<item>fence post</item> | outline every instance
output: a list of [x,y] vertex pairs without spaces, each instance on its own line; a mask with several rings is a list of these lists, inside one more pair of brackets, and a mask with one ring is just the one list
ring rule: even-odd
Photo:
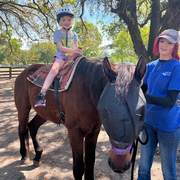
[[12,75],[12,70],[10,66],[9,68],[9,79],[11,79]]

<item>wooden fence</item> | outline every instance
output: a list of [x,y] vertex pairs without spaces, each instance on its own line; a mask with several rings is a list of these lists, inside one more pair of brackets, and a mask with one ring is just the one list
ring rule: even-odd
[[28,66],[15,66],[17,67],[13,66],[8,66],[10,67],[6,66],[1,66],[0,69],[0,79],[9,79],[17,77],[18,74],[19,76],[20,72],[21,72]]

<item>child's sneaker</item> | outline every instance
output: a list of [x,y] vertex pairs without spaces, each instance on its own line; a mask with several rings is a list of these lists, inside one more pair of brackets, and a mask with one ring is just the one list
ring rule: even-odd
[[43,93],[39,93],[39,96],[38,94],[37,100],[35,104],[35,107],[40,106],[46,106],[46,102],[45,97]]

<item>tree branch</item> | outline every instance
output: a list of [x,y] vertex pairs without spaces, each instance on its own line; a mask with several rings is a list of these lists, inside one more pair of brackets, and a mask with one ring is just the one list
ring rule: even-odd
[[82,17],[84,13],[84,10],[85,0],[82,0],[81,2],[82,12],[80,16],[79,16],[81,20],[83,27],[82,25],[82,30],[84,25],[86,32],[87,35],[87,28],[84,22]]

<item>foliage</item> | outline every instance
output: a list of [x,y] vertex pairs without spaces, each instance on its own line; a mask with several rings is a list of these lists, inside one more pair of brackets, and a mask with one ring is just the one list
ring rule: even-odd
[[[14,64],[18,61],[19,57],[13,53],[12,53],[11,49],[14,50],[12,51],[17,53],[15,54],[20,54],[21,52],[21,41],[15,38],[10,38],[12,39],[8,40],[8,37],[6,33],[1,31],[2,33],[1,32],[0,45],[0,64]],[[11,31],[8,32],[11,37]]]
[[71,4],[75,5],[75,4],[74,0],[55,1],[53,0],[36,0],[38,1],[32,0],[23,0],[25,1],[19,0],[1,0],[0,3],[0,24],[2,24],[2,28],[7,31],[11,29],[16,32],[16,34],[20,37],[24,38],[25,34],[27,36],[26,37],[32,40],[37,40],[44,38],[51,38],[53,30],[56,26],[57,25],[56,20],[56,15],[57,11],[60,7],[65,5],[67,4]]
[[133,48],[133,44],[131,40],[131,38],[128,32],[124,31],[122,31],[122,32],[118,34],[116,39],[114,39],[114,45],[116,46],[115,50],[111,55],[112,57],[112,61],[115,62],[130,62],[134,63],[135,60],[137,60],[137,56],[134,51]]
[[[158,34],[164,30],[170,28],[178,30],[180,29],[180,20],[179,16],[180,12],[180,0],[114,0],[116,1],[108,0],[83,0],[83,4],[81,0],[76,0],[80,4],[79,9],[80,7],[83,15],[84,11],[84,5],[88,6],[90,13],[94,15],[96,13],[107,15],[112,14],[112,20],[108,23],[103,23],[102,30],[106,30],[111,37],[115,38],[118,33],[127,29],[131,38],[133,45],[134,50],[137,56],[143,55],[149,63],[153,58],[153,47],[154,41]],[[143,41],[140,30],[145,26],[149,26],[148,46],[146,46]],[[100,7],[104,7],[103,9]]]
[[[11,42],[12,34],[16,33],[17,34],[16,38],[23,38],[23,40],[31,39],[32,41],[45,39],[52,40],[52,35],[54,30],[57,29],[56,13],[59,8],[63,6],[70,6],[76,14],[77,19],[77,13],[82,21],[85,8],[89,10],[89,14],[97,17],[102,26],[102,30],[108,34],[110,39],[114,40],[112,45],[108,46],[118,54],[113,54],[115,61],[120,53],[122,58],[125,59],[125,50],[122,52],[124,44],[117,44],[119,35],[122,38],[127,38],[127,42],[126,49],[129,55],[128,60],[133,55],[132,48],[137,56],[143,55],[149,63],[154,58],[152,53],[154,40],[158,35],[161,32],[166,29],[171,28],[178,30],[180,29],[180,20],[179,16],[180,12],[180,0],[114,0],[116,1],[108,0],[34,0],[0,0],[0,33],[2,38],[5,31],[7,36],[5,45],[9,44],[11,52],[11,56],[8,50],[6,53],[5,47],[0,46],[0,57],[4,60],[8,55],[9,57],[8,62],[12,60],[12,63],[17,61],[17,58],[11,57],[12,54],[19,53],[17,57],[22,56],[18,47],[18,43],[22,44],[18,41]],[[99,44],[101,40],[100,34],[94,34],[91,31],[94,27],[85,22],[81,21],[81,24],[76,25],[84,31],[79,31],[79,37],[80,43],[83,48],[85,55],[90,56],[99,56],[100,52]],[[147,41],[144,41],[143,32],[144,27],[149,27],[148,33],[145,32]],[[90,29],[87,34],[83,34],[88,26]],[[37,62],[37,58],[33,57],[33,62]],[[124,36],[125,31],[129,35],[125,37]],[[104,17],[104,19],[100,19],[100,17]],[[97,29],[93,30],[97,33]],[[97,39],[93,37],[97,35]],[[87,47],[92,43],[91,47]],[[121,36],[118,34],[122,32]],[[47,63],[49,62],[43,58]],[[22,53],[28,53],[23,51]],[[30,56],[34,56],[32,53]]]
[[[6,32],[6,33],[8,37],[9,46],[10,44],[11,36],[10,32],[12,31],[14,35],[14,33],[19,37],[17,38],[21,38],[24,40],[38,41],[42,39],[47,39],[51,40],[52,38],[53,32],[56,27],[57,29],[56,13],[59,8],[68,4],[72,5],[76,5],[74,0],[60,0],[58,1],[50,0],[1,0],[0,2],[0,31],[2,30]],[[10,51],[13,51],[12,47]]]
[[87,57],[97,57],[100,50],[100,47],[99,47],[102,42],[102,36],[100,32],[99,32],[97,27],[93,25],[94,24],[86,21],[84,21],[84,23],[86,27],[86,30],[84,26],[83,26],[81,21],[76,21],[74,26],[74,30],[78,35],[78,43],[79,47],[82,47],[83,51],[83,55]]
[[[121,31],[114,40],[114,47],[115,51],[111,54],[112,58],[112,60],[110,61],[117,62],[130,62],[136,64],[138,59],[137,55],[136,54],[133,49],[133,45],[130,34],[129,33],[127,30],[123,30],[125,31]],[[148,38],[149,28],[148,26],[144,26],[141,30],[141,36],[143,40],[144,45],[147,47],[148,43]]]
[[[20,59],[13,60],[13,57],[9,58],[13,61],[9,63],[23,63],[27,64],[32,63],[49,63],[53,57],[55,50],[55,46],[50,43],[46,44],[40,43],[36,45],[32,42],[43,42],[43,39],[51,41],[53,36],[53,32],[57,27],[56,14],[58,9],[63,6],[70,6],[72,7],[76,5],[75,0],[56,0],[58,1],[50,0],[24,0],[26,1],[18,0],[0,0],[0,33],[2,38],[2,30],[6,35],[6,42],[5,46],[11,50],[11,54],[15,54]],[[88,32],[85,36],[85,29],[83,30],[83,34],[80,30],[78,35],[80,40],[79,45],[83,47],[85,57],[86,56],[97,56],[101,42],[101,35],[98,31],[97,27],[94,27],[92,23],[86,23],[88,28]],[[8,42],[10,46],[11,42],[12,34],[10,33],[15,33],[18,38],[22,38],[24,42],[25,40],[31,40],[32,46],[29,50],[24,50],[20,53],[17,49],[8,46]],[[6,56],[1,49],[0,57],[2,62],[8,63],[5,59]],[[80,22],[76,26],[80,26],[75,29],[81,28],[81,24]],[[73,9],[76,13],[75,9]]]
[[47,42],[49,43],[42,43],[40,51],[39,51],[41,54],[39,61],[44,63],[48,64],[52,63],[52,60],[54,56],[56,51],[56,46],[51,42]]
[[51,42],[42,42],[44,43],[39,43],[32,45],[32,46],[29,50],[23,51],[22,56],[22,62],[25,64],[34,64],[39,63],[48,64],[52,63],[52,60],[56,51],[56,46]]

